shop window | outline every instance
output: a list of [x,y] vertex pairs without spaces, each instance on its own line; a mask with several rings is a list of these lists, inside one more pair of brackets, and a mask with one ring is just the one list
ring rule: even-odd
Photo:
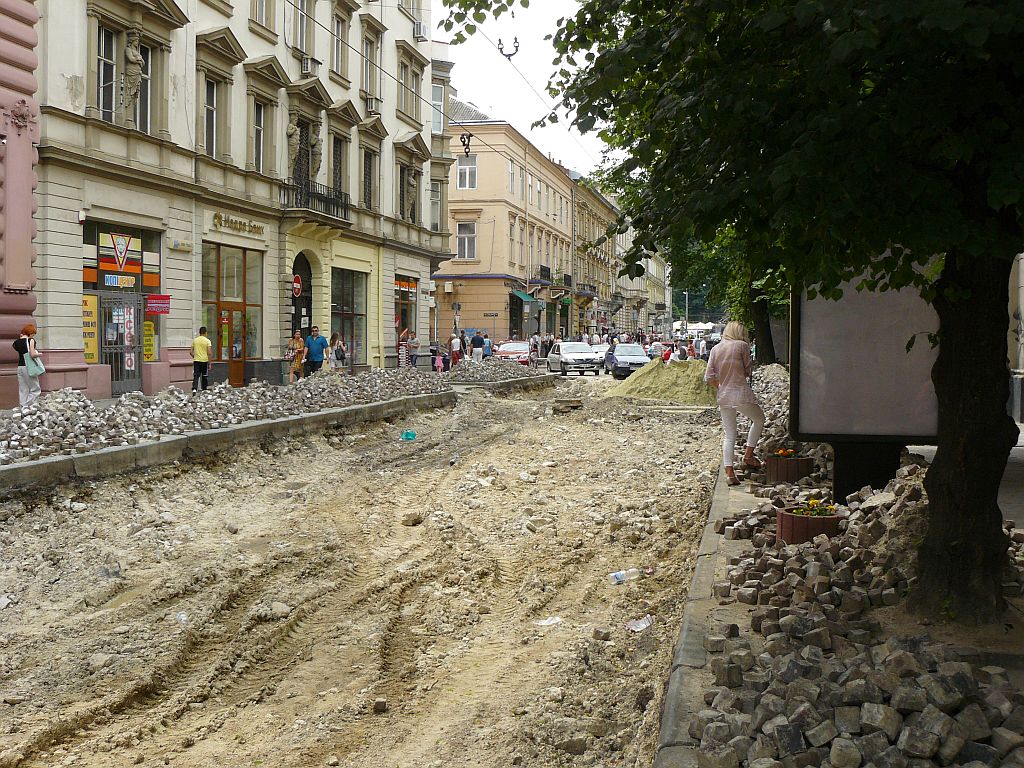
[[263,252],[203,242],[202,283],[203,316],[214,340],[214,359],[219,361],[245,359],[261,359],[263,355]]
[[417,300],[418,282],[415,278],[403,276],[396,274],[394,295],[395,309],[395,319],[398,333],[401,338],[417,330]]
[[349,350],[352,364],[365,365],[367,361],[367,318],[366,314],[367,298],[367,274],[339,268],[331,268],[331,332],[340,334]]

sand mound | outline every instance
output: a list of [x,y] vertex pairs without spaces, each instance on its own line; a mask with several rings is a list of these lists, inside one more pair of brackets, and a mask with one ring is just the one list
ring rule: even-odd
[[658,399],[682,404],[712,406],[716,404],[715,392],[703,380],[706,364],[703,360],[674,361],[666,365],[659,359],[655,359],[607,392],[607,396]]

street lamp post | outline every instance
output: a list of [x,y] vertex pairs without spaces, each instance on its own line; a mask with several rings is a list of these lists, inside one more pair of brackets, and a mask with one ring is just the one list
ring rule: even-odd
[[688,291],[684,291],[685,303],[684,328],[684,336],[688,336]]

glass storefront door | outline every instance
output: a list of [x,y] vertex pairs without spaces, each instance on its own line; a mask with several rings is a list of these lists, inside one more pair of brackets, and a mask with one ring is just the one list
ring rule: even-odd
[[218,358],[228,363],[228,381],[233,386],[244,386],[244,363],[246,355],[245,312],[244,305],[233,305],[222,302],[219,310],[217,342],[216,349]]

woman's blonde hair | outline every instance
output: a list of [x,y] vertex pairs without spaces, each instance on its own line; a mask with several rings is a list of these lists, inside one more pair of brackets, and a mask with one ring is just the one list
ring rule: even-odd
[[737,340],[749,343],[749,336],[746,326],[737,321],[730,321],[726,326],[723,335],[723,339],[730,340]]

